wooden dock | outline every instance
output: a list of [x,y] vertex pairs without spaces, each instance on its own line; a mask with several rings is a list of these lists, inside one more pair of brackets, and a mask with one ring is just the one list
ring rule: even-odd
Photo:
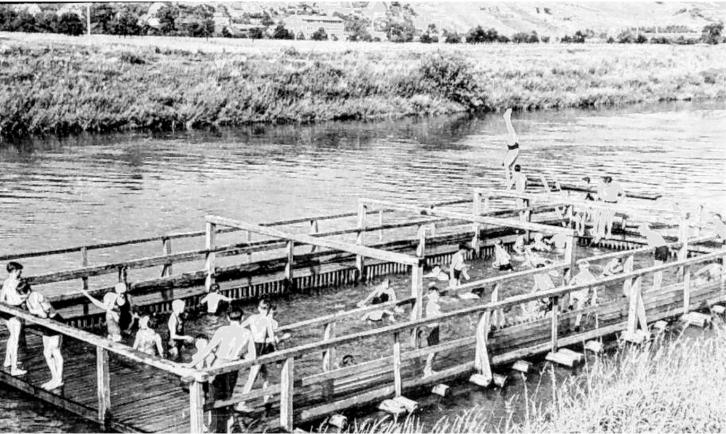
[[[587,205],[554,191],[538,194],[475,190],[471,199],[438,204],[410,205],[362,198],[356,213],[298,219],[268,224],[253,224],[219,216],[207,216],[205,231],[5,256],[4,261],[78,253],[81,267],[29,276],[36,290],[67,281],[87,288],[110,279],[129,280],[136,304],[145,312],[166,312],[172,300],[181,298],[194,307],[211,283],[220,282],[225,293],[240,300],[323,287],[337,287],[393,273],[410,273],[411,295],[397,301],[321,316],[281,326],[280,333],[319,329],[321,337],[255,359],[202,370],[148,356],[87,331],[101,325],[102,315],[76,291],[63,291],[50,298],[70,324],[61,324],[0,304],[0,314],[21,317],[27,324],[64,334],[65,387],[50,393],[36,387],[48,379],[39,335],[30,331],[20,353],[29,375],[15,378],[0,370],[0,381],[40,399],[117,431],[160,432],[202,432],[210,414],[244,401],[254,408],[253,416],[264,421],[266,427],[292,431],[296,424],[318,419],[334,412],[419,392],[428,386],[477,373],[491,377],[492,368],[620,332],[634,333],[659,320],[673,318],[726,301],[724,280],[696,283],[690,275],[698,265],[725,260],[726,248],[700,249],[699,244],[716,238],[706,233],[671,244],[688,253],[667,264],[632,270],[585,285],[567,286],[569,271],[576,265],[577,233],[563,225],[563,214]],[[562,234],[568,239],[563,260],[543,268],[516,272],[471,282],[449,291],[449,295],[483,288],[486,298],[436,318],[423,318],[423,268],[447,263],[461,241],[473,243],[475,257],[490,257],[496,238],[511,244],[515,230],[528,233]],[[204,394],[203,387],[210,377],[239,370],[243,378],[253,365],[266,364],[271,368],[272,386],[243,395],[239,384],[233,398],[219,402]],[[336,323],[376,310],[398,306],[405,308],[410,320],[355,333],[336,333]],[[163,254],[89,266],[89,251],[160,242]],[[620,235],[610,240],[601,240],[599,245],[616,251],[586,259],[591,262],[650,255],[653,250],[631,236]],[[351,345],[365,345],[366,341],[389,342],[387,350],[351,366],[336,367],[336,351]],[[506,284],[544,272],[559,272],[559,287],[535,294],[514,295]],[[564,310],[570,292],[595,287],[601,296],[597,305],[583,309],[586,319],[580,332],[569,330],[578,312]],[[493,332],[489,327],[504,314],[511,319],[521,306],[540,299],[552,300],[553,310],[545,317],[505,323]],[[436,347],[423,346],[419,331],[434,323],[441,323],[444,337]],[[205,248],[172,253],[171,240],[204,237]],[[423,362],[430,353],[439,353],[432,376],[422,377]],[[654,273],[666,273],[662,288],[645,288]],[[129,273],[154,270],[160,269],[160,277],[134,279]],[[222,245],[217,240],[225,234],[244,235],[244,240]],[[180,263],[204,263],[201,270],[178,273]],[[343,222],[328,232],[318,231],[320,222]],[[262,395],[272,396],[272,407],[264,409]],[[623,287],[631,288],[629,298],[620,297]],[[464,320],[473,326],[454,328]],[[100,296],[108,288],[91,289]]]

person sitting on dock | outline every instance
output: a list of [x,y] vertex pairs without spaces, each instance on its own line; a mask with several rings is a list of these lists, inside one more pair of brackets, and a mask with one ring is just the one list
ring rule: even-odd
[[455,287],[460,286],[462,277],[469,281],[470,278],[467,272],[467,266],[465,262],[465,255],[469,248],[466,243],[460,243],[457,252],[453,255],[450,266],[450,277],[449,279],[450,287]]
[[600,278],[608,277],[616,275],[621,273],[624,271],[622,262],[622,258],[613,258],[605,265],[600,275]]
[[532,244],[531,245],[532,250],[537,251],[547,251],[547,252],[551,251],[551,247],[544,242],[543,235],[542,233],[536,232],[533,237],[534,239]]
[[[570,292],[570,302],[569,309],[578,311],[575,321],[574,329],[577,333],[580,329],[583,316],[581,310],[590,302],[594,305],[596,302],[596,291],[592,291],[592,297],[591,294],[591,289],[588,288]],[[589,269],[589,264],[586,260],[578,263],[578,273],[570,280],[570,285],[578,285],[591,283],[597,281],[596,277],[591,272]]]
[[89,292],[81,287],[80,291],[96,306],[105,311],[108,338],[116,343],[122,341],[122,333],[129,333],[134,321],[133,305],[130,297],[127,292],[128,286],[126,282],[119,282],[114,287],[114,291],[105,294],[102,302],[91,296]]
[[156,355],[162,358],[164,354],[161,336],[154,330],[157,324],[155,319],[147,315],[142,315],[139,320],[139,329],[136,334],[133,346],[133,349],[138,350],[149,355]]
[[494,248],[495,262],[491,265],[495,268],[498,268],[499,271],[512,271],[513,269],[511,262],[511,256],[505,249],[502,241],[503,240],[499,239],[495,241]]
[[513,250],[515,254],[520,255],[524,255],[525,253],[525,237],[520,230],[517,230],[517,237],[516,235],[515,241],[513,245]]
[[[516,192],[524,193],[526,189],[527,179],[527,175],[521,172],[521,166],[518,164],[514,164],[514,171],[507,187],[508,190],[514,188]],[[517,199],[518,206],[521,206],[522,203],[521,199]]]
[[169,334],[169,338],[168,342],[169,346],[169,356],[172,358],[180,358],[184,344],[193,342],[195,338],[184,334],[184,317],[185,303],[183,300],[177,299],[172,302],[172,312],[167,323]]
[[444,271],[442,269],[439,265],[435,265],[432,269],[428,274],[424,275],[425,278],[431,278],[439,280],[437,281],[441,281],[445,282],[449,281],[449,275]]
[[503,116],[507,130],[509,134],[509,140],[507,144],[507,150],[502,165],[504,166],[506,186],[512,185],[512,178],[511,171],[517,160],[519,155],[519,148],[518,137],[511,122],[512,109],[508,107]]
[[[61,352],[62,334],[49,329],[41,328],[43,347],[43,354],[51,374],[51,379],[47,382],[41,385],[42,389],[49,390],[57,389],[63,385],[63,374],[64,360]],[[62,316],[55,311],[50,303],[42,293],[34,291],[33,292],[26,279],[22,279],[19,284],[17,289],[19,294],[26,297],[25,306],[30,313],[41,318],[45,318],[62,323],[64,322]]]
[[[665,240],[661,234],[651,228],[647,223],[642,223],[639,228],[639,231],[642,236],[646,238],[648,246],[655,249],[654,256],[654,265],[663,265],[668,259],[669,253],[669,249]],[[663,277],[663,271],[653,273],[653,290],[656,291],[660,289]]]
[[566,248],[568,238],[567,234],[560,232],[551,237],[544,242],[550,245],[554,246],[555,250],[562,251]]
[[[207,304],[207,314],[212,315],[217,315],[220,310],[220,306],[221,302],[228,303],[233,302],[233,299],[224,295],[220,293],[220,286],[215,283],[211,285],[209,293],[208,293],[200,300],[200,304]],[[221,310],[227,310],[223,305]]]
[[[425,317],[428,318],[436,317],[441,315],[440,296],[440,292],[437,286],[430,286],[428,292],[428,301],[425,308]],[[427,344],[429,347],[438,345],[440,338],[440,323],[433,323],[428,325],[430,330],[427,339]],[[433,362],[437,353],[430,353],[427,357],[423,373],[424,377],[430,376],[434,374],[433,367]]]
[[[242,311],[237,309],[230,309],[227,314],[228,324],[217,329],[206,347],[194,355],[191,361],[184,366],[191,367],[197,366],[213,353],[215,357],[214,363],[215,367],[235,362],[243,358],[252,359],[256,357],[255,345],[250,330],[242,325]],[[238,379],[239,371],[235,370],[230,372],[216,375],[213,381],[214,400],[225,400],[232,397]],[[220,409],[213,414],[212,432],[226,431],[232,418],[225,410]],[[223,421],[225,426],[220,426]]]
[[[6,345],[6,351],[3,368],[10,369],[11,376],[20,376],[26,374],[27,371],[18,366],[18,348],[22,331],[22,321],[14,316],[7,319],[7,325],[9,336]],[[19,262],[9,262],[6,267],[8,273],[8,277],[3,283],[0,293],[0,301],[14,307],[21,307],[27,298],[19,294],[17,290],[22,273],[23,267]]]

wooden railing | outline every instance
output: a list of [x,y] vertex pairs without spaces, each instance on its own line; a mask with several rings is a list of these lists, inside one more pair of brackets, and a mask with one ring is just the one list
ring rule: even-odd
[[[543,342],[525,349],[519,349],[509,354],[495,356],[491,359],[494,363],[535,354],[557,348],[561,344],[572,344],[584,338],[590,339],[637,326],[637,317],[629,318],[628,323],[619,323],[575,336],[561,338],[558,330],[561,318],[557,300],[572,292],[626,282],[630,282],[632,287],[630,303],[640,297],[642,276],[685,266],[687,276],[691,265],[719,260],[723,262],[726,255],[726,249],[717,252],[633,271],[601,279],[591,283],[559,287],[551,290],[509,297],[502,300],[459,309],[434,318],[423,318],[350,335],[328,338],[322,341],[298,346],[254,359],[236,362],[204,370],[207,375],[217,375],[249,368],[255,365],[283,362],[283,373],[280,385],[221,402],[207,404],[207,408],[215,408],[253,399],[265,395],[280,394],[281,424],[284,429],[292,430],[293,418],[292,408],[293,384],[295,377],[295,358],[318,355],[322,352],[329,352],[342,345],[360,342],[366,339],[392,339],[393,356],[384,358],[380,361],[365,362],[365,367],[358,366],[325,372],[301,380],[304,385],[316,384],[361,370],[388,365],[388,371],[393,372],[394,382],[390,390],[400,396],[402,390],[401,361],[423,356],[429,353],[441,351],[443,347],[450,348],[477,343],[477,351],[481,352],[486,345],[486,336],[465,337],[433,348],[415,349],[405,353],[400,348],[400,337],[427,325],[449,321],[474,314],[483,315],[542,299],[551,299],[554,307],[549,319],[552,330],[550,342]],[[689,278],[684,278],[682,285],[684,297],[683,313],[690,311],[689,295],[692,289]],[[537,272],[561,268],[565,264],[557,264],[545,269],[540,269],[522,273],[515,277],[505,276],[498,278],[486,279],[487,282],[501,282],[506,279],[520,277]],[[464,362],[461,366],[447,372],[465,372],[476,367],[473,362]],[[330,317],[319,320],[327,324],[336,317]],[[433,375],[431,382],[444,377]],[[718,292],[723,292],[723,279]],[[483,285],[484,280],[470,285]],[[618,252],[618,254],[627,255],[633,252]],[[634,309],[629,315],[639,315]],[[309,322],[308,326],[322,323]],[[599,260],[597,256],[589,260]],[[594,311],[598,307],[586,309]],[[404,300],[397,303],[408,302]]]

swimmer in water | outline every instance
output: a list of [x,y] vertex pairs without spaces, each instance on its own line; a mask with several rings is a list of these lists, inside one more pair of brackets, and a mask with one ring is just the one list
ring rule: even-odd
[[492,266],[499,269],[499,271],[512,271],[511,258],[510,254],[504,249],[503,243],[501,239],[500,239],[495,242],[494,246],[494,250],[495,260]]
[[177,358],[181,356],[182,349],[185,343],[192,343],[194,340],[193,336],[184,335],[184,317],[185,303],[183,300],[177,299],[172,302],[172,312],[168,320],[169,342],[169,356],[173,358]]
[[155,355],[162,358],[164,353],[163,349],[161,336],[155,331],[156,324],[156,320],[147,315],[142,315],[139,320],[139,330],[137,331],[133,345],[133,349],[138,350],[149,355]]
[[445,282],[449,280],[449,275],[445,272],[442,270],[440,266],[436,265],[431,271],[431,272],[423,276],[426,278],[433,278]]
[[513,247],[513,251],[517,254],[520,255],[524,255],[525,253],[525,238],[523,234],[518,229],[517,234],[517,236],[514,243]]
[[551,251],[551,248],[545,243],[543,238],[543,234],[538,232],[534,234],[534,240],[531,246],[532,250],[537,251]]
[[602,278],[611,276],[622,273],[624,271],[622,262],[622,258],[614,258],[607,263],[604,267],[601,273],[600,277]]
[[467,280],[471,279],[467,272],[467,266],[465,263],[465,255],[469,248],[464,242],[458,245],[458,251],[453,255],[450,266],[450,271],[449,286],[452,287],[460,286],[462,277]]
[[503,162],[505,173],[505,180],[507,186],[513,185],[511,172],[519,156],[519,148],[518,137],[511,122],[512,109],[508,107],[503,116],[509,136],[509,139],[507,145],[507,150]]
[[563,233],[558,233],[554,235],[547,241],[546,242],[552,245],[558,250],[564,250],[566,246],[568,239],[568,238],[567,234]]
[[[382,283],[376,286],[372,292],[363,300],[356,305],[359,307],[363,307],[369,304],[374,305],[382,304],[390,302],[395,302],[397,299],[395,292],[390,286],[390,279],[385,279]],[[380,321],[387,317],[391,322],[395,322],[395,313],[386,309],[381,309],[365,313],[362,317],[362,320],[367,321]],[[403,312],[402,308],[398,307],[394,308],[398,313]]]
[[219,285],[215,283],[211,285],[209,293],[200,300],[200,304],[207,304],[207,314],[215,315],[219,312],[220,302],[230,303],[233,299],[229,297],[225,296],[220,293],[220,289]]

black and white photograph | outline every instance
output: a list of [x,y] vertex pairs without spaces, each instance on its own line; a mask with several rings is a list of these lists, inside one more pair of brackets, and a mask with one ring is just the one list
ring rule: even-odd
[[0,1],[0,359],[0,432],[55,433],[91,432],[412,434],[425,433],[679,433],[726,432],[726,1],[621,0],[341,1]]

